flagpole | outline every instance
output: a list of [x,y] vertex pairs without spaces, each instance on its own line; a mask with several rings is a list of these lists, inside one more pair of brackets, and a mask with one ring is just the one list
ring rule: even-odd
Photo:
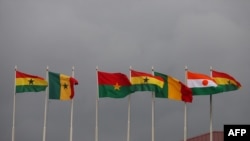
[[[210,141],[213,141],[213,134],[212,121],[212,94],[210,94]],[[212,77],[212,66],[210,66],[210,77]]]
[[[47,140],[46,139],[46,130],[47,116],[47,111],[48,97],[48,88],[47,86],[45,97],[45,101],[44,116],[44,121],[43,136],[43,141]],[[46,72],[46,79],[48,82],[48,72],[49,68],[47,65]]]
[[12,131],[12,141],[16,140],[15,139],[15,114],[16,100],[16,76],[17,66],[15,66],[14,82],[14,89],[13,104],[13,116]]
[[95,123],[96,121],[95,134],[95,141],[98,141],[98,103],[99,99],[98,96],[99,98],[98,92],[99,88],[98,87],[98,66],[96,66],[96,70],[97,82],[97,87],[96,100],[96,119]]
[[[184,141],[187,141],[187,104],[185,101],[184,108]],[[187,73],[188,69],[186,65],[185,68],[185,79],[187,85]]]
[[[152,94],[152,141],[156,140],[155,139],[155,134],[154,136],[155,130],[154,117],[155,113],[154,108],[155,110],[155,95],[153,91]],[[152,65],[152,75],[154,75],[154,69]]]
[[[130,116],[131,118],[130,114],[131,102],[130,98],[131,99],[130,97],[132,96],[128,95],[128,115],[127,128],[127,141],[130,141]],[[129,72],[130,70],[129,74],[130,82],[131,80],[131,73],[132,67],[130,66]]]
[[[69,141],[73,141],[73,112],[74,108],[73,110],[74,106],[74,97],[71,101],[71,110],[70,123],[70,137]],[[73,65],[72,70],[72,76],[74,79],[74,69],[75,69]]]

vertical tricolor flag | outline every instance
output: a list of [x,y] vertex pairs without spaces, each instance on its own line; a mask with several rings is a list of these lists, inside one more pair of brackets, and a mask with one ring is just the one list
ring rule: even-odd
[[134,91],[158,91],[158,89],[162,89],[164,85],[164,81],[161,77],[157,76],[154,76],[151,74],[146,73],[133,70],[131,70],[131,81],[130,79],[132,86],[132,87]]
[[164,86],[161,91],[159,91],[155,93],[155,97],[160,98],[166,98],[174,100],[182,101],[187,102],[192,102],[192,92],[190,88],[189,88],[177,79],[173,77],[157,72],[154,72],[154,75],[163,78],[164,82]]
[[29,74],[24,73],[19,71],[16,71],[15,85],[16,87],[16,93],[31,92],[36,92],[45,91],[47,86],[48,86],[48,85],[47,81],[43,78],[42,77]]
[[207,95],[214,94],[222,92],[222,90],[218,87],[217,86],[216,82],[210,77],[204,74],[187,71],[187,86],[192,89],[193,96],[194,95]]
[[214,70],[212,70],[212,77],[218,85],[220,87],[223,89],[223,92],[232,91],[239,89],[241,86],[241,84],[234,78],[230,75],[223,72],[219,72]]
[[99,97],[102,98],[106,97],[117,98],[123,98],[130,94],[134,92],[134,91],[131,90],[131,84],[129,80],[125,74],[119,73],[111,73],[98,71],[97,73],[98,81],[98,85]]
[[71,100],[74,96],[74,85],[77,85],[78,83],[78,81],[74,78],[63,74],[52,72],[48,72],[49,74],[49,99],[67,100]]

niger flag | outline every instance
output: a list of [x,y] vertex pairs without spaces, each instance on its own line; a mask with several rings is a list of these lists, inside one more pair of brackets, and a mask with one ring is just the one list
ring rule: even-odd
[[164,80],[160,77],[158,76],[154,76],[151,74],[146,73],[133,70],[131,70],[131,80],[130,80],[134,91],[158,91],[158,90],[163,88],[164,84]]
[[187,71],[187,83],[188,87],[192,89],[193,96],[194,95],[207,95],[214,94],[222,92],[222,89],[218,87],[218,86],[214,80],[210,77],[204,74]]
[[67,100],[69,100],[73,98],[74,96],[74,85],[77,85],[78,83],[78,81],[76,79],[66,75],[58,73],[50,72],[49,73],[49,99]]
[[15,85],[16,87],[16,93],[31,92],[36,92],[45,91],[45,90],[48,85],[47,81],[43,78],[38,76],[33,75],[24,73],[19,71],[16,71]]

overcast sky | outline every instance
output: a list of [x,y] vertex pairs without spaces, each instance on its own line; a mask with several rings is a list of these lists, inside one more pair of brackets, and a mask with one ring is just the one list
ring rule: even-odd
[[[151,66],[157,71],[177,78],[185,83],[185,65],[191,71],[197,72],[209,75],[211,65],[215,70],[228,73],[235,77],[243,86],[240,90],[213,95],[213,130],[222,132],[224,124],[250,124],[250,97],[249,93],[250,47],[250,1],[245,0],[145,0],[5,0],[0,0],[0,62],[1,66],[0,81],[0,141],[11,141],[14,83],[14,70],[15,64],[20,71],[45,77],[47,65],[50,71],[71,75],[71,68],[75,65],[75,78],[79,81],[79,85],[75,87],[73,135],[73,141],[94,141],[95,121],[95,101],[97,92],[96,79],[96,65],[101,71],[112,72],[121,72],[129,75],[129,65],[136,70],[151,73]],[[25,93],[16,95],[16,120],[15,131],[16,141],[42,141],[45,92]],[[128,98],[120,99],[103,98],[99,100],[99,141],[126,141]],[[184,102],[165,99],[155,99],[155,141],[179,141],[183,139],[184,111]],[[151,92],[136,92],[131,97],[131,141],[151,141]],[[47,123],[47,141],[69,141],[70,112],[70,102],[50,100],[48,104]],[[188,104],[188,138],[209,132],[209,96],[195,96],[192,104]]]

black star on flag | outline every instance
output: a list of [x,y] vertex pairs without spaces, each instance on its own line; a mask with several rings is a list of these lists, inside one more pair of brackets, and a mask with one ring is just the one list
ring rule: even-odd
[[29,85],[33,85],[34,84],[34,80],[30,79],[31,80],[27,80],[29,81]]
[[144,83],[147,83],[149,79],[146,77],[144,79]]

